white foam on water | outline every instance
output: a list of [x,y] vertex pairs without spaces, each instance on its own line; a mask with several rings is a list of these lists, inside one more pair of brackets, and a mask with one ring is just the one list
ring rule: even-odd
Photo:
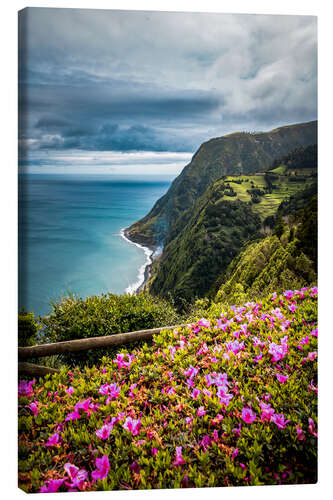
[[146,262],[139,268],[138,273],[138,278],[136,282],[130,285],[126,288],[125,293],[134,294],[138,289],[144,282],[145,276],[145,271],[146,267],[152,263],[152,256],[154,251],[149,248],[142,245],[134,242],[130,240],[126,237],[124,232],[126,228],[120,229],[120,236],[126,241],[134,245],[143,250],[146,256]]

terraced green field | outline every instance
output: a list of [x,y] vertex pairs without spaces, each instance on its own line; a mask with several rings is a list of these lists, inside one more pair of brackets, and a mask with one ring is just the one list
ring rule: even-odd
[[272,170],[270,170],[270,172],[281,175],[284,175],[286,171],[287,167],[286,165],[281,165]]
[[[272,193],[267,193],[260,197],[260,203],[254,204],[252,205],[253,211],[259,215],[263,221],[268,216],[273,215],[281,202],[291,196],[314,181],[313,177],[305,180],[301,178],[299,181],[291,180],[287,175],[283,175],[282,172],[284,165],[276,168],[273,173],[279,173],[275,170],[280,169],[278,178],[273,180],[274,186]],[[247,191],[251,189],[256,189],[265,190],[267,186],[264,172],[263,174],[259,174],[235,176],[229,176],[225,178],[224,182],[231,185],[237,196],[232,199],[234,200],[239,199],[240,201],[249,202],[251,201],[251,196]],[[242,181],[241,185],[234,181]]]

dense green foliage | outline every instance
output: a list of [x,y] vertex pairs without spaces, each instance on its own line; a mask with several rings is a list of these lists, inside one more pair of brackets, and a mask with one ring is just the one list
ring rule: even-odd
[[295,218],[297,213],[306,206],[317,193],[318,190],[317,183],[310,183],[307,187],[295,193],[287,199],[281,202],[280,206],[278,208],[278,213],[284,216],[289,215],[287,216],[292,216]]
[[270,167],[274,159],[298,148],[312,145],[317,142],[317,122],[305,123],[282,127],[267,133],[235,133],[211,140],[201,145],[191,161],[174,181],[166,194],[155,205],[147,216],[135,223],[129,228],[128,235],[134,241],[148,245],[154,245],[165,241],[179,218],[183,216],[184,211],[192,208],[198,198],[202,196],[209,186],[223,176],[238,174],[248,174],[265,171]]
[[19,487],[28,492],[198,487],[314,483],[317,479],[317,288],[286,292],[280,296],[273,295],[260,302],[229,308],[217,303],[211,306],[206,317],[182,329],[164,331],[154,338],[154,346],[144,346],[129,353],[125,351],[114,359],[104,358],[101,366],[63,372],[35,382],[20,381],[19,390]]
[[[92,296],[85,299],[73,297],[65,297],[59,302],[53,302],[50,315],[41,319],[45,338],[49,341],[53,342],[109,335],[114,334],[177,324],[178,317],[173,307],[165,300],[153,297],[145,293],[141,293],[137,295],[124,295],[106,294],[99,296]],[[95,349],[90,351],[63,355],[63,360],[69,364],[89,364],[97,362],[106,352],[113,353],[112,348],[107,350],[103,349]]]
[[317,270],[317,262],[318,250],[317,245],[318,223],[318,202],[316,194],[307,206],[305,206],[303,210],[299,212],[299,217],[300,223],[297,229],[296,235],[298,240],[298,245],[297,243],[298,250],[304,252],[314,263]]
[[280,240],[276,235],[271,235],[258,242],[251,244],[232,261],[224,277],[224,282],[217,293],[216,300],[231,304],[238,304],[246,300],[252,300],[259,297],[263,297],[274,291],[281,291],[287,288],[296,289],[317,281],[313,262],[299,248],[299,241],[295,239],[288,240],[291,229],[286,228]]
[[262,240],[248,245],[242,251],[230,264],[226,272],[222,273],[217,282],[220,288],[216,298],[227,303],[238,303],[245,300],[250,300],[264,296],[273,291],[281,291],[287,288],[295,289],[317,281],[317,205],[316,184],[312,184],[307,188],[298,192],[287,200],[281,203],[277,212],[277,216],[270,221],[265,220],[264,225],[268,224],[274,228],[273,233]]
[[176,305],[181,307],[183,299],[187,301],[206,295],[220,273],[239,252],[243,244],[257,232],[260,226],[260,218],[253,212],[249,203],[245,203],[238,200],[230,201],[225,195],[230,192],[230,187],[221,181],[214,184],[198,201],[192,214],[184,228],[177,235],[165,248],[159,262],[154,265],[159,267],[152,270],[153,278],[149,284],[149,290],[156,295],[168,297],[169,292],[173,297]]
[[284,165],[286,166],[287,170],[311,169],[316,171],[318,166],[318,158],[317,144],[313,144],[313,145],[306,147],[297,148],[285,155],[281,156],[273,161],[271,168],[268,170],[273,170],[277,173],[277,167]]
[[37,338],[38,333],[40,329],[39,325],[35,319],[33,312],[27,312],[23,310],[18,314],[18,346],[30,346],[36,344]]
[[[196,298],[214,294],[223,282],[225,272],[229,264],[254,237],[261,237],[261,226],[274,228],[274,232],[280,239],[285,229],[285,223],[281,215],[296,214],[295,209],[304,208],[311,194],[316,191],[316,183],[304,181],[290,184],[288,176],[280,175],[270,186],[264,173],[251,176],[227,176],[211,185],[196,202],[192,210],[185,211],[175,224],[166,241],[162,256],[152,265],[150,281],[146,285],[152,294],[164,297],[173,296],[177,307],[184,307],[184,302],[192,301]],[[294,263],[286,265],[286,260],[295,260],[297,251],[313,259],[308,251],[301,252],[301,247],[293,243],[286,253],[281,253],[282,262],[274,267],[290,269],[287,274],[282,274],[280,284],[273,280],[271,290],[289,287],[287,277],[289,276],[291,286],[308,283],[303,279],[310,276],[309,266],[304,267],[309,271],[296,275],[302,270],[302,266]],[[308,225],[308,240],[312,233],[317,227]],[[304,237],[299,232],[299,239]],[[301,262],[301,255],[297,260]],[[293,272],[289,272],[293,266]]]

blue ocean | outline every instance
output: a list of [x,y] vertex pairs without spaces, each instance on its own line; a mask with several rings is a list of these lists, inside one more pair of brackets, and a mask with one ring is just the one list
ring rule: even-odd
[[167,190],[173,178],[164,176],[118,177],[114,175],[56,175],[20,174],[19,179],[19,309],[24,308],[38,315],[47,315],[51,309],[50,302],[65,295],[74,294],[83,297],[109,292],[120,294],[133,290],[142,282],[144,268],[150,253],[143,248],[127,241],[121,236],[121,230],[148,213],[154,204]]

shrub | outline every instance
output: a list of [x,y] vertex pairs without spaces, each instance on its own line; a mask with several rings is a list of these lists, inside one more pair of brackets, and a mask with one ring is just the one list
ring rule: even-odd
[[36,344],[37,340],[37,335],[40,327],[36,321],[33,312],[26,312],[24,309],[19,312],[18,317],[18,346],[30,346]]
[[[143,292],[137,295],[124,295],[106,294],[99,296],[92,296],[84,299],[75,297],[65,297],[59,302],[53,302],[50,316],[40,319],[44,329],[45,338],[52,342],[62,341],[109,335],[157,327],[174,325],[178,318],[171,304],[165,300],[159,299]],[[90,364],[98,362],[103,355],[114,352],[114,348],[102,348],[85,352],[65,354],[63,358],[65,362],[71,365],[86,363]]]
[[166,330],[155,336],[153,347],[145,345],[130,352],[124,351],[114,359],[104,358],[101,366],[62,372],[34,383],[21,381],[19,388],[19,486],[27,492],[50,491],[142,489],[155,488],[206,487],[244,485],[300,484],[317,482],[317,292],[315,288],[296,291],[289,290],[278,297],[275,293],[262,301],[226,308],[216,303],[210,306],[206,317],[182,329]]

